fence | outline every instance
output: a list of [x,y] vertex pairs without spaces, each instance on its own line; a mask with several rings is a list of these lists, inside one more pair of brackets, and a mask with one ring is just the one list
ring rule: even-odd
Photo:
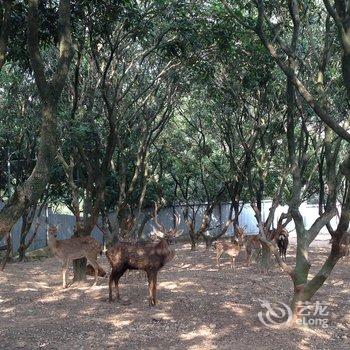
[[[46,224],[58,224],[60,227],[58,239],[68,238],[72,236],[75,222],[74,216],[53,213],[50,208],[45,212],[43,212],[39,219],[41,223],[36,236],[28,251],[45,247],[47,245],[46,232]],[[158,217],[160,222],[167,228],[172,228],[174,225],[174,213],[177,212],[180,216],[180,227],[183,231],[183,235],[188,235],[188,229],[184,222],[184,218],[182,212],[183,207],[179,205],[174,206],[161,209]],[[222,203],[214,208],[211,224],[212,232],[214,233],[220,231],[220,226],[224,224],[228,218],[230,209],[230,203]],[[250,205],[246,204],[243,208],[239,218],[239,226],[245,226],[248,234],[257,234],[258,230],[254,212]],[[318,216],[318,206],[303,203],[301,207],[301,211],[306,228],[309,228]],[[12,229],[13,252],[18,250],[20,242],[20,235],[22,220],[20,219]],[[205,207],[204,205],[198,205],[196,209],[196,228],[199,228]],[[270,199],[262,202],[262,220],[267,218],[271,204]],[[103,239],[103,234],[96,226],[92,232],[92,236],[102,243]],[[282,213],[288,210],[288,206],[280,206],[276,209],[275,224]],[[324,227],[319,234],[318,239],[329,239],[328,230]],[[148,235],[154,225],[151,219],[145,226],[144,235]],[[290,223],[287,227],[292,238],[295,236],[294,224]],[[334,227],[338,221],[337,216],[330,222]],[[232,225],[227,231],[227,235],[233,235]],[[35,226],[35,221],[28,235],[28,239],[32,235],[32,231]],[[5,241],[3,240],[0,245],[4,245]],[[0,202],[0,209],[2,204]]]

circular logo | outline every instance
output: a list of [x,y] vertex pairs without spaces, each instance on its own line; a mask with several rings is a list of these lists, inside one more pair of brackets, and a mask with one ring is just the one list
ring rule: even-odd
[[268,327],[275,327],[288,324],[292,319],[293,316],[291,308],[286,304],[282,302],[278,302],[272,305],[268,301],[259,299],[261,303],[261,307],[266,310],[258,312],[258,317],[261,323]]

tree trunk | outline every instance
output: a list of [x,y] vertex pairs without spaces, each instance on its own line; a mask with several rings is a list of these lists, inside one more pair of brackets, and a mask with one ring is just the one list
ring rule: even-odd
[[39,14],[37,1],[32,0],[28,2],[27,21],[28,25],[27,32],[27,43],[30,60],[39,94],[41,98],[42,106],[42,123],[40,133],[40,139],[36,164],[29,178],[25,181],[23,185],[18,187],[13,195],[8,202],[0,212],[0,239],[8,233],[23,214],[26,209],[38,202],[49,180],[52,166],[54,164],[58,146],[56,110],[68,75],[69,67],[73,54],[71,38],[70,9],[70,0],[60,0],[59,5],[59,42],[60,48],[57,68],[50,83],[46,80],[44,64],[40,54],[39,45]]
[[19,261],[23,261],[25,257],[25,242],[28,231],[27,230],[28,225],[27,224],[28,210],[26,210],[24,214],[22,216],[22,224],[20,236],[20,245],[18,249],[19,259]]
[[272,255],[270,249],[269,249],[263,245],[261,250],[261,254],[260,261],[257,261],[257,262],[260,266],[262,272],[264,272],[268,273],[269,270],[273,264]]
[[73,261],[73,265],[74,277],[73,282],[78,282],[87,280],[86,279],[86,271],[87,259],[85,258],[81,258]]
[[306,293],[305,292],[305,286],[306,285],[303,284],[299,285],[295,285],[294,287],[294,291],[292,299],[291,304],[290,306],[293,314],[293,317],[292,322],[296,323],[300,318],[300,314],[302,307],[302,305],[304,302],[309,300]]
[[39,149],[36,164],[30,176],[23,185],[18,187],[9,201],[0,212],[0,238],[10,231],[13,226],[20,218],[27,208],[31,207],[37,203],[46,187],[50,177],[51,168],[54,163],[55,156],[57,151],[57,122],[52,107],[46,106],[43,109],[43,118]]
[[20,262],[26,259],[26,255],[25,254],[26,250],[25,243],[24,245],[21,241],[19,248],[18,249],[19,258],[18,256],[18,261]]
[[189,234],[191,246],[191,251],[195,251],[196,249],[196,243],[197,243],[195,235],[193,231],[191,230],[190,229]]
[[[86,281],[86,271],[87,259],[85,258],[79,258],[81,259],[77,259],[73,260],[73,272],[74,274],[73,283],[75,282]],[[81,230],[77,230],[74,232],[74,236],[79,237],[87,236],[91,235],[91,232],[84,231],[82,228]]]
[[0,270],[1,271],[3,271],[4,270],[6,265],[9,260],[11,260],[12,256],[12,236],[10,232],[6,240],[7,244],[7,248],[6,253],[1,263]]
[[213,241],[213,238],[211,237],[205,237],[205,240],[206,250],[209,250],[212,245]]
[[22,225],[20,235],[20,245],[18,251],[19,257],[19,261],[23,261],[25,257],[25,253],[28,246],[26,243],[26,239],[32,225],[32,223],[34,219],[36,209],[36,205],[35,204],[33,208],[27,208],[22,216]]

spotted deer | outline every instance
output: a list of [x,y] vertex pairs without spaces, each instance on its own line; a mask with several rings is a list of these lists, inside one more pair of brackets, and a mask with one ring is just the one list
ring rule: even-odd
[[236,226],[236,234],[242,241],[245,248],[246,254],[246,266],[250,266],[253,253],[254,252],[257,258],[259,256],[261,251],[262,247],[261,243],[257,235],[247,235],[244,228]]
[[97,261],[97,256],[102,250],[102,246],[93,238],[89,236],[83,237],[73,237],[68,239],[58,240],[57,238],[58,230],[57,226],[50,226],[47,231],[48,245],[55,257],[59,259],[62,263],[63,285],[64,289],[68,287],[68,272],[69,262],[73,260],[85,257],[93,267],[95,280],[93,285],[96,285],[99,272],[104,270],[99,265]]
[[157,221],[157,208],[154,215],[154,222],[156,226],[153,231],[153,235],[157,236],[159,241],[155,243],[145,243],[119,242],[115,245],[107,250],[106,255],[112,269],[109,280],[109,301],[113,301],[113,292],[112,287],[114,282],[116,293],[116,299],[120,301],[119,284],[119,280],[127,270],[142,270],[146,272],[148,280],[149,296],[149,306],[156,306],[156,293],[157,275],[160,269],[168,262],[173,259],[175,252],[169,245],[172,239],[180,234],[179,225],[179,217],[177,214],[175,228],[168,230]]
[[236,229],[236,235],[231,242],[222,241],[218,241],[214,242],[214,247],[216,251],[216,260],[218,268],[220,268],[220,259],[224,253],[225,254],[228,255],[231,259],[231,268],[234,269],[235,264],[235,260],[238,255],[242,249],[244,244],[243,237],[244,231],[242,230],[237,231]]

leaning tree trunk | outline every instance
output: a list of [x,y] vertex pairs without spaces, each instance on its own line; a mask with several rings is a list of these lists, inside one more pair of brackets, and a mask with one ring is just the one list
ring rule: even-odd
[[27,208],[37,203],[46,187],[50,177],[51,169],[54,163],[58,148],[57,125],[57,118],[56,113],[59,101],[68,75],[69,67],[73,55],[71,38],[70,9],[70,0],[60,0],[59,5],[59,17],[58,21],[59,33],[59,57],[57,67],[50,82],[46,81],[44,63],[40,54],[39,45],[39,23],[38,2],[34,0],[28,0],[27,23],[28,23],[27,36],[27,43],[30,60],[42,104],[42,121],[38,151],[36,164],[29,178],[25,181],[23,185],[18,187],[13,195],[8,202],[0,212],[0,239],[10,232],[15,223],[19,220]]
[[43,117],[39,149],[37,157],[37,161],[32,173],[22,186],[20,186],[16,189],[14,194],[9,201],[0,212],[0,238],[10,231],[14,225],[24,213],[26,209],[34,205],[37,203],[45,189],[50,177],[50,172],[51,168],[54,163],[55,155],[57,151],[57,123],[54,112],[51,106],[44,106],[43,111]]

